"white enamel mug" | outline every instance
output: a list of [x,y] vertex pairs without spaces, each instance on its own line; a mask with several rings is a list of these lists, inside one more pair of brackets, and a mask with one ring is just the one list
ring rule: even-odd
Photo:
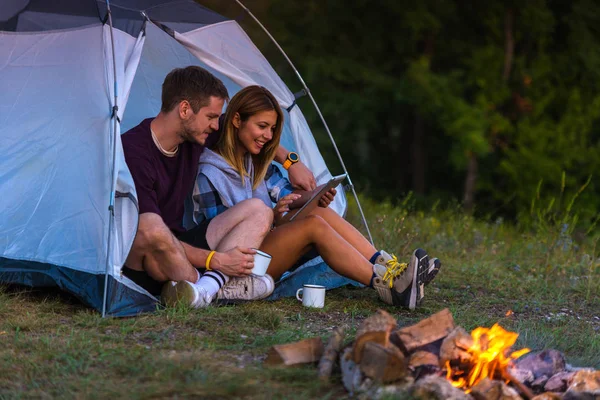
[[298,289],[296,293],[296,298],[302,302],[303,306],[308,307],[323,308],[324,306],[326,287],[318,285],[305,284],[302,288]]
[[266,273],[269,265],[272,259],[272,256],[262,251],[257,249],[252,249],[256,251],[256,253],[254,256],[254,266],[251,273],[258,276],[264,276]]

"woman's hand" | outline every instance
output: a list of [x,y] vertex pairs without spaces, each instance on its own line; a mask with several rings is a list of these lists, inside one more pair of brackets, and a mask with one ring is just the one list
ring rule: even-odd
[[331,188],[330,190],[323,195],[319,201],[319,206],[323,208],[327,208],[334,199],[335,196],[337,192],[335,188]]
[[289,212],[289,205],[302,196],[299,194],[292,193],[283,197],[278,201],[273,210],[274,214],[274,221],[277,223],[279,219],[283,216],[284,213]]

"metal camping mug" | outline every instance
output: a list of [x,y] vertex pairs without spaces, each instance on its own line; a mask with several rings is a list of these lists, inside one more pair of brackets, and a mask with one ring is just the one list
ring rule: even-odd
[[326,287],[319,285],[315,285],[305,284],[302,288],[298,289],[296,293],[296,298],[306,307],[323,308],[324,306]]
[[262,251],[257,249],[252,249],[256,251],[256,253],[254,256],[254,266],[250,273],[259,276],[264,276],[266,273],[269,265],[272,259],[272,256]]

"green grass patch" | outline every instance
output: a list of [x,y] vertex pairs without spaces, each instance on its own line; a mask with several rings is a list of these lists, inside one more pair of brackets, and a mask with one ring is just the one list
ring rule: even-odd
[[[64,294],[18,288],[0,288],[0,399],[39,398],[268,398],[281,399],[312,398],[332,399],[346,396],[338,379],[327,385],[318,383],[314,366],[290,369],[264,368],[262,361],[271,345],[320,336],[326,340],[334,326],[344,326],[350,338],[362,320],[379,308],[384,308],[396,317],[401,325],[411,324],[446,307],[451,310],[457,323],[468,330],[497,323],[520,334],[518,345],[537,350],[552,348],[562,351],[571,365],[600,368],[600,272],[598,239],[590,236],[567,242],[559,230],[523,231],[501,221],[488,222],[476,220],[455,210],[432,210],[429,214],[411,210],[409,205],[374,204],[365,199],[364,205],[376,243],[382,248],[405,259],[415,247],[423,247],[443,261],[442,273],[427,287],[425,302],[415,312],[385,306],[370,289],[345,288],[328,291],[324,310],[305,309],[294,299],[194,310],[181,307],[162,310],[135,318],[104,319]],[[355,209],[351,206],[349,217],[359,227]]]

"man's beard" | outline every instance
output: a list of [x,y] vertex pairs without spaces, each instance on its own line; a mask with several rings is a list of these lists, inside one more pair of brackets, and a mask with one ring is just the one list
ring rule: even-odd
[[191,129],[190,129],[188,124],[183,123],[181,128],[180,137],[185,141],[203,145],[207,139],[205,138],[201,141],[198,140],[198,137],[204,134],[210,134],[210,132],[204,131],[200,133],[196,133],[198,132]]

